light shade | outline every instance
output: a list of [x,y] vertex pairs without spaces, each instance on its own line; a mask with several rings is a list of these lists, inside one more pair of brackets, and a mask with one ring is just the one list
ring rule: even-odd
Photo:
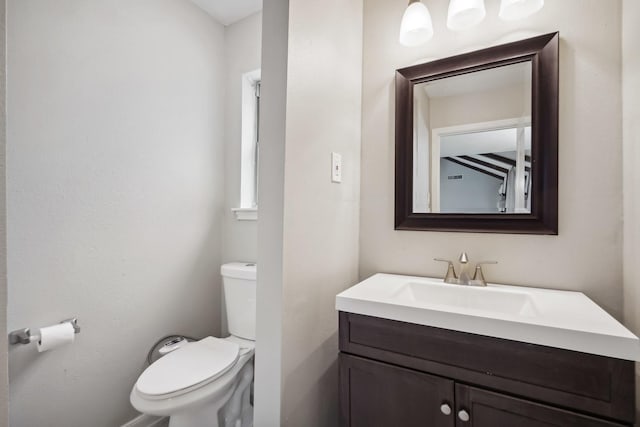
[[452,30],[459,31],[473,27],[482,21],[486,14],[484,0],[451,0],[449,4],[447,20],[447,27]]
[[399,41],[403,46],[417,46],[426,42],[433,37],[433,26],[431,16],[427,7],[419,1],[413,1],[407,8],[404,13],[401,23]]
[[544,5],[544,0],[501,0],[499,15],[500,18],[507,21],[515,20],[524,18],[533,14],[540,10]]

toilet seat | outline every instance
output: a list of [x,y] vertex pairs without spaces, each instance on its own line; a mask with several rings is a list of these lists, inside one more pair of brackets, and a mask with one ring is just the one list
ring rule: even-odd
[[201,387],[219,378],[231,369],[236,363],[241,353],[241,348],[239,343],[228,340],[208,337],[199,341],[190,343],[183,347],[170,353],[149,366],[141,375],[135,385],[136,391],[143,397],[150,400],[165,399],[180,395]]
[[130,400],[134,408],[139,411],[146,414],[160,416],[171,416],[194,407],[210,402],[219,400],[226,401],[224,396],[232,391],[240,372],[247,369],[247,365],[253,365],[253,350],[248,353],[240,356],[237,361],[230,369],[215,380],[183,392],[177,393],[173,397],[151,399],[140,394],[135,385],[131,389]]

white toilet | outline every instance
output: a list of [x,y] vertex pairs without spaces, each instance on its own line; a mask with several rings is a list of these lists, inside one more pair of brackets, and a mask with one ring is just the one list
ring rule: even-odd
[[183,346],[156,361],[141,374],[131,392],[130,401],[137,410],[146,414],[170,417],[169,427],[249,427],[253,425],[253,413],[250,401],[251,387],[253,380],[253,360],[255,335],[256,281],[256,264],[239,262],[222,265],[221,270],[230,336],[224,339],[209,337]]

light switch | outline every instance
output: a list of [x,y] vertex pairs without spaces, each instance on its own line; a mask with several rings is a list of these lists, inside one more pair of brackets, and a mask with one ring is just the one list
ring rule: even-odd
[[342,161],[341,154],[333,152],[331,154],[331,181],[335,183],[340,183],[342,180]]

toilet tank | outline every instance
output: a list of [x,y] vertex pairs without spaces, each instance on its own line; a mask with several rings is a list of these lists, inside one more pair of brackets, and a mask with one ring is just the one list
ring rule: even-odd
[[256,263],[233,262],[221,265],[221,273],[223,282],[228,328],[231,335],[250,340],[255,340],[256,296]]

